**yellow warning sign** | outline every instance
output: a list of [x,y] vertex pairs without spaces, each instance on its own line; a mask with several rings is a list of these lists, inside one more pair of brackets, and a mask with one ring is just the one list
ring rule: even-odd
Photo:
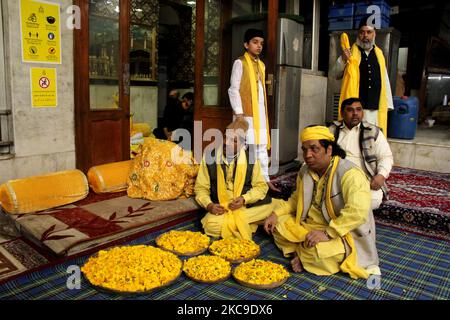
[[31,89],[32,107],[36,108],[47,107],[57,107],[57,83],[56,68],[30,68]]
[[28,0],[20,0],[20,7],[21,34],[22,46],[22,62],[47,63],[61,64],[61,60],[60,4],[40,1]]

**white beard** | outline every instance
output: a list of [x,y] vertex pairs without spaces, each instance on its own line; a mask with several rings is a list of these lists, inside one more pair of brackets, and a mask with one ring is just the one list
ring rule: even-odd
[[356,44],[364,50],[371,50],[375,44],[375,39],[371,40],[373,41],[366,42],[362,42],[358,37],[356,40]]

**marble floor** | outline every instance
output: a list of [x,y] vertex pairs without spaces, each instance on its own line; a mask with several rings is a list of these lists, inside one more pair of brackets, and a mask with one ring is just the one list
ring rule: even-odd
[[395,165],[404,167],[448,173],[450,172],[450,126],[446,125],[436,125],[429,127],[423,125],[419,125],[416,132],[415,138],[411,140],[388,138],[394,157],[394,161]]

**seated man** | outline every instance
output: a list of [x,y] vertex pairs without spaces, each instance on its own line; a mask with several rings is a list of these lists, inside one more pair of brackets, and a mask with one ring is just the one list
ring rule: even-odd
[[261,225],[273,209],[272,199],[267,196],[268,187],[262,174],[259,161],[253,161],[249,157],[249,153],[244,147],[246,131],[248,130],[248,124],[244,119],[233,121],[227,128],[223,147],[218,149],[216,153],[212,154],[209,162],[207,155],[203,157],[198,174],[195,186],[196,201],[209,212],[201,221],[206,234],[214,237],[251,239],[258,226],[258,221]]
[[362,169],[370,179],[370,185],[372,196],[372,210],[377,209],[380,205],[383,199],[383,194],[387,199],[388,191],[385,181],[388,177],[393,165],[393,156],[386,138],[380,128],[363,120],[364,113],[361,100],[357,98],[349,98],[342,102],[341,110],[343,121],[335,121],[329,128],[339,146],[345,150],[347,155],[346,159],[351,161]]
[[351,162],[345,159],[345,152],[334,141],[334,137],[325,126],[306,127],[301,134],[302,149],[305,162],[298,174],[296,190],[287,201],[281,201],[270,216],[266,220],[264,226],[266,232],[273,234],[276,245],[282,250],[285,256],[294,255],[291,264],[295,273],[304,270],[319,275],[329,275],[342,271],[349,274],[352,278],[368,278],[370,273],[379,274],[379,264],[377,251],[375,244],[375,226],[370,206],[370,192],[369,183],[363,171]]

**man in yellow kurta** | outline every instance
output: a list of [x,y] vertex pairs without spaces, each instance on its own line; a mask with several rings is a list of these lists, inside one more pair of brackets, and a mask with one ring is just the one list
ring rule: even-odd
[[362,170],[349,161],[345,160],[345,152],[334,142],[334,137],[326,127],[320,126],[306,127],[301,134],[302,147],[305,164],[299,171],[296,190],[287,201],[279,202],[273,213],[266,219],[264,227],[267,232],[273,234],[276,245],[282,250],[285,256],[294,256],[291,262],[294,271],[299,272],[303,270],[319,275],[329,275],[342,271],[349,274],[353,278],[368,278],[369,274],[380,274],[377,250],[375,244],[375,226],[371,209],[371,198],[369,182]]
[[230,124],[227,128],[223,147],[208,156],[204,156],[201,163],[195,186],[196,201],[209,212],[201,221],[206,234],[214,237],[251,239],[259,224],[262,224],[273,209],[272,199],[267,195],[268,187],[262,174],[259,160],[254,159],[245,148],[245,135],[249,125],[244,119],[239,119]]

